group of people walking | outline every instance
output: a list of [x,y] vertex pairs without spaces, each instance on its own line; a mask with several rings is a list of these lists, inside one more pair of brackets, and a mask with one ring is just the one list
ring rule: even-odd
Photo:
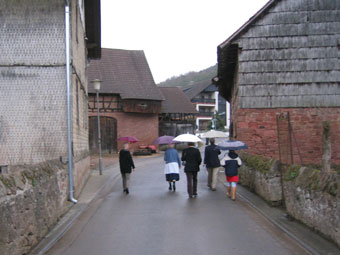
[[[178,151],[174,148],[174,144],[168,144],[169,148],[165,151],[164,156],[165,165],[164,170],[166,181],[168,182],[170,191],[176,191],[176,182],[180,180],[180,169],[183,164],[187,180],[187,190],[189,198],[197,197],[197,178],[202,160],[200,151],[196,148],[194,143],[188,143],[188,148],[184,149],[180,158]],[[238,167],[242,164],[241,160],[235,152],[231,150],[220,159],[219,156],[221,153],[220,149],[215,144],[215,139],[210,137],[210,145],[206,146],[204,153],[204,157],[203,164],[206,168],[208,173],[208,181],[207,185],[212,191],[216,190],[219,169],[222,165],[225,169],[227,188],[227,196],[233,200],[236,200],[236,187],[239,180],[238,175]],[[130,175],[135,166],[131,155],[129,151],[129,145],[125,143],[119,154],[119,160],[123,183],[123,191],[127,194],[129,194],[129,189]]]

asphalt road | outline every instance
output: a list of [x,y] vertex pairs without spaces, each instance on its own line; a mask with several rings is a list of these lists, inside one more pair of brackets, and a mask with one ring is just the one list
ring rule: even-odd
[[129,196],[122,192],[121,179],[118,179],[111,189],[103,193],[75,223],[67,233],[45,254],[52,255],[104,255],[108,254],[123,255],[164,255],[193,254],[197,255],[218,254],[231,255],[240,254],[273,254],[277,255],[294,254],[307,254],[305,250],[270,223],[245,202],[240,200],[233,202],[225,196],[225,187],[220,183],[215,192],[209,190],[206,185],[207,172],[202,166],[199,176],[198,197],[189,199],[186,190],[186,177],[182,170],[181,179],[177,184],[177,192],[168,192],[168,185],[163,174],[163,160],[161,156],[135,159],[136,169],[132,176]]

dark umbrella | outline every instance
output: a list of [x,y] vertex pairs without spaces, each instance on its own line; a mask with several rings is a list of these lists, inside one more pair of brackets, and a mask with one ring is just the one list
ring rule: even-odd
[[222,150],[235,150],[248,149],[248,146],[244,143],[240,141],[232,140],[225,140],[217,144],[218,148]]
[[135,137],[133,136],[124,136],[119,138],[118,137],[117,141],[123,141],[131,143],[135,143],[140,141]]
[[173,139],[176,137],[170,136],[160,136],[162,137],[158,137],[153,143],[154,144],[165,144],[176,143],[172,141],[174,140]]

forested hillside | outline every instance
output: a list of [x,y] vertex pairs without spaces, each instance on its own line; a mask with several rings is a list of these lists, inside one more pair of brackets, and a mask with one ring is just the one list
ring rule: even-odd
[[179,76],[175,76],[170,78],[165,81],[158,84],[157,83],[158,86],[167,87],[174,87],[179,86],[181,87],[194,84],[198,82],[207,81],[207,83],[210,83],[212,78],[216,76],[217,72],[217,65],[215,65],[208,68],[198,72],[191,72]]

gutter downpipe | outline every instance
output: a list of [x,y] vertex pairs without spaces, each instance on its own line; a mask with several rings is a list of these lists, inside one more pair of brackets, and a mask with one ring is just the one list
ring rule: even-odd
[[70,4],[69,0],[66,0],[65,5],[65,37],[66,59],[66,78],[67,100],[67,126],[68,148],[68,164],[69,186],[69,200],[74,203],[75,203],[79,202],[74,198],[73,193],[74,193],[73,186],[73,167],[72,144],[71,121],[71,91],[70,68],[70,63],[71,65],[70,56]]

